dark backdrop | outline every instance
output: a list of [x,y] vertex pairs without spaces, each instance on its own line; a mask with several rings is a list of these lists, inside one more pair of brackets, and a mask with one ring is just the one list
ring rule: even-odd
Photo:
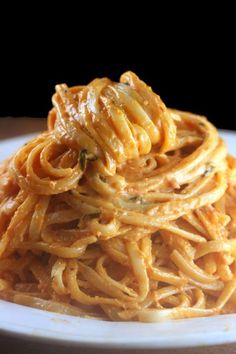
[[[107,76],[114,80],[118,80],[121,73],[127,70],[133,70],[157,92],[168,106],[206,115],[218,128],[236,129],[235,104],[235,53],[234,49],[235,37],[235,24],[234,13],[226,6],[220,6],[216,15],[216,5],[207,14],[207,9],[199,5],[190,9],[187,15],[183,14],[183,19],[179,18],[172,7],[172,12],[157,12],[148,6],[146,17],[148,24],[143,23],[145,7],[141,7],[141,15],[124,16],[124,7],[120,6],[121,14],[119,18],[104,13],[104,18],[97,17],[95,8],[93,12],[99,21],[98,26],[91,18],[91,12],[75,12],[69,6],[69,25],[65,23],[65,13],[60,18],[54,14],[47,17],[48,8],[38,20],[35,15],[40,8],[34,9],[33,16],[27,13],[24,22],[20,16],[13,20],[10,13],[0,35],[0,117],[13,116],[45,117],[51,106],[51,98],[56,83],[66,82],[68,85],[85,84],[96,77]],[[44,26],[49,24],[53,27],[49,30]],[[160,19],[164,19],[164,24],[160,24]],[[81,23],[84,16],[85,24]],[[67,9],[63,6],[63,12]],[[10,30],[14,24],[14,30]]]

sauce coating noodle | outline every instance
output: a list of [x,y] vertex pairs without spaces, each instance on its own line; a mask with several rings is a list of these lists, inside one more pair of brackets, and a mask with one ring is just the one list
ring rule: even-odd
[[69,88],[64,84],[58,85],[52,99],[53,107],[48,116],[48,130],[28,143],[0,166],[0,297],[9,301],[46,310],[75,315],[122,321],[136,320],[149,322],[171,319],[205,316],[236,311],[236,160],[228,155],[224,142],[220,139],[214,126],[202,116],[167,108],[160,98],[131,71],[121,75],[119,84],[108,79],[96,79],[88,85]]

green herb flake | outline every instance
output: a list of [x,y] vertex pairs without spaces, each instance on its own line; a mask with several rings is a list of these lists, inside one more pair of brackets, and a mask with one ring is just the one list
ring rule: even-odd
[[106,177],[102,175],[99,175],[100,180],[105,183],[106,183]]
[[84,149],[80,151],[79,160],[80,167],[82,171],[84,171],[86,167],[86,160],[87,150]]
[[210,164],[208,164],[207,166],[206,164],[205,172],[204,170],[203,176],[209,176],[214,170],[215,168],[216,167]]
[[84,171],[86,167],[86,162],[89,161],[93,161],[97,160],[97,156],[91,153],[90,153],[86,151],[88,150],[84,149],[80,151],[79,160],[80,167],[82,171]]
[[130,198],[129,197],[129,201],[134,203],[138,203],[142,204],[143,202],[143,200],[141,196],[135,195],[137,196],[134,196]]

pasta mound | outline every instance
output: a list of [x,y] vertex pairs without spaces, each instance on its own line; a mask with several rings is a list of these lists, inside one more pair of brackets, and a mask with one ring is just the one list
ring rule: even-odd
[[213,125],[201,116],[167,108],[160,98],[132,72],[122,74],[119,84],[106,78],[93,80],[89,85],[69,88],[64,84],[58,85],[52,99],[53,107],[48,116],[48,130],[29,142],[0,166],[0,297],[5,300],[50,311],[67,314],[119,321],[135,320],[149,322],[236,312],[236,161],[228,155],[226,147]]

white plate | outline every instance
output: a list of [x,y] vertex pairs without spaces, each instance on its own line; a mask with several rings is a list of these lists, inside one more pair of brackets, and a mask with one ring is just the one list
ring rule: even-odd
[[[236,314],[193,319],[169,321],[158,323],[150,324],[130,322],[114,322],[93,320],[51,313],[14,304],[3,301],[0,301],[0,332],[8,333],[12,335],[39,339],[43,341],[53,341],[78,346],[126,348],[175,348],[201,346],[223,344],[236,342]],[[0,141],[0,161],[12,153],[27,140],[33,136],[29,135],[12,139]],[[230,152],[236,156],[236,133],[228,131],[221,131],[221,135],[226,139]]]

